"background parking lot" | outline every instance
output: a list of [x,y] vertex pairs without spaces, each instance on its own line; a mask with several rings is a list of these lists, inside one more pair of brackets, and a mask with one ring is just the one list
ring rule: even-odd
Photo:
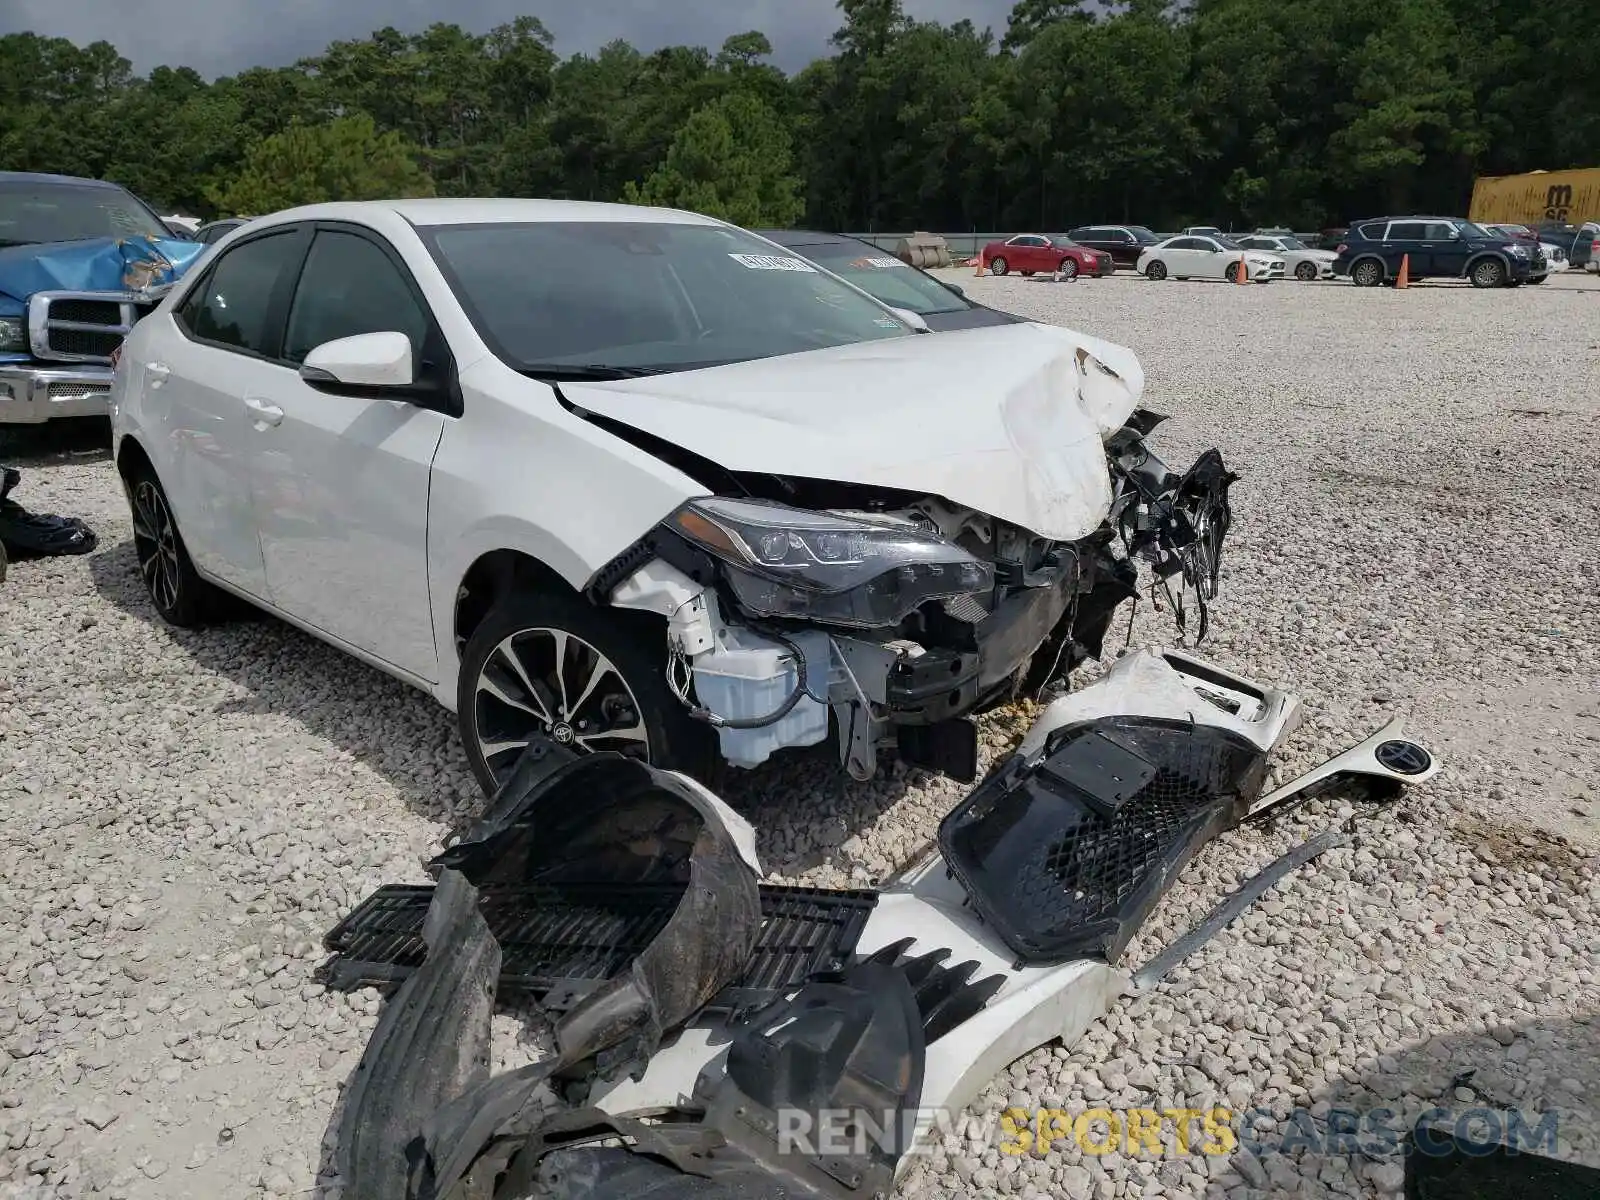
[[[1472,1101],[1459,1073],[1496,1102],[1558,1110],[1568,1147],[1595,1161],[1600,1034],[1580,1005],[1595,994],[1600,898],[1600,562],[1593,551],[1600,522],[1600,279],[1569,276],[1513,291],[1442,284],[1397,291],[1287,282],[1269,286],[972,277],[971,270],[943,273],[975,299],[1131,346],[1147,372],[1146,405],[1174,415],[1153,439],[1177,463],[1216,443],[1241,475],[1223,587],[1204,652],[1255,678],[1300,690],[1309,711],[1276,769],[1284,779],[1364,736],[1397,710],[1446,763],[1438,779],[1382,810],[1336,794],[1269,828],[1234,831],[1200,853],[1128,954],[1135,964],[1258,866],[1352,808],[1361,816],[1359,841],[1289,880],[1151,995],[1125,1001],[1075,1049],[1038,1052],[1003,1074],[903,1184],[904,1195],[997,1192],[1112,1197],[1262,1192],[1362,1195],[1395,1191],[1398,1167],[1335,1156],[1136,1160],[1064,1149],[1017,1157],[999,1153],[1003,1107],[1134,1105],[1318,1110],[1377,1096],[1399,1110]],[[329,995],[311,981],[323,932],[379,883],[423,879],[420,864],[480,803],[450,717],[428,698],[268,618],[184,633],[159,623],[137,576],[125,503],[99,438],[104,428],[0,440],[0,458],[26,468],[20,501],[89,520],[102,540],[94,556],[15,564],[0,593],[0,1185],[40,1175],[75,1193],[173,1198],[302,1193],[318,1185],[324,1131],[381,1003],[376,994]],[[800,758],[731,779],[724,794],[753,818],[770,878],[832,886],[880,882],[917,853],[964,789],[915,774],[856,785],[824,758]],[[497,1017],[500,1049],[524,1057],[541,1044],[535,1018]],[[1027,727],[1026,708],[989,717],[983,735],[990,762]],[[1170,640],[1171,622],[1142,603],[1134,643]]]

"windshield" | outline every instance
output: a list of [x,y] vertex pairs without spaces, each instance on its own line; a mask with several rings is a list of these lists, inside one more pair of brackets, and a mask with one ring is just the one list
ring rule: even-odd
[[1209,236],[1225,250],[1235,251],[1244,249],[1246,248],[1228,238],[1217,234],[1214,234]]
[[1470,238],[1485,238],[1494,240],[1509,240],[1509,235],[1501,234],[1498,239],[1495,235],[1482,227],[1472,222],[1464,221],[1459,223],[1459,229],[1463,236]]
[[1288,236],[1284,236],[1277,239],[1282,248],[1288,250],[1308,250],[1310,247],[1297,238]]
[[171,233],[145,205],[120,188],[86,186],[46,182],[17,181],[0,183],[0,246],[143,235],[155,238],[172,238]]
[[912,311],[922,315],[965,311],[973,306],[933,278],[892,256],[866,244],[827,243],[793,248],[800,253],[853,283],[886,304]]
[[1055,235],[1050,238],[1053,245],[1060,248],[1067,249],[1078,248],[1078,243],[1073,240],[1069,237],[1062,235]]
[[583,374],[667,372],[788,354],[911,334],[909,327],[845,284],[802,260],[742,231],[722,226],[648,222],[591,221],[441,226],[421,231],[479,333],[504,362],[537,375],[541,368],[572,368]]
[[1129,226],[1127,230],[1142,244],[1154,244],[1162,240],[1153,232],[1146,227]]

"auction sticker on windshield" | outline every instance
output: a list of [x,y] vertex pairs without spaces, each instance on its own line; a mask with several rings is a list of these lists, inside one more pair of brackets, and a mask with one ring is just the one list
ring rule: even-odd
[[890,257],[881,257],[863,256],[850,261],[849,267],[857,269],[873,269],[886,270],[898,268],[903,265],[900,260]]
[[729,257],[751,269],[808,272],[814,273],[815,268],[797,257],[772,256],[737,253],[730,253]]

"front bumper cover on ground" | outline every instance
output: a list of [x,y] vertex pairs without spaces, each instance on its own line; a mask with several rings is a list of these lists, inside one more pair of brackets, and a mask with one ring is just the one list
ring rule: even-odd
[[[928,1113],[959,1113],[1006,1064],[1051,1040],[1071,1044],[1128,985],[1111,961],[1190,852],[1245,811],[1260,786],[1265,760],[1297,720],[1297,700],[1176,652],[1144,652],[1125,657],[1098,683],[1049,707],[1008,764],[950,816],[935,851],[877,894],[814,892],[797,920],[777,902],[802,889],[761,888],[750,826],[694,781],[612,754],[576,759],[550,743],[533,743],[471,836],[438,856],[439,886],[408,890],[398,908],[370,901],[329,937],[339,954],[326,977],[334,987],[403,977],[355,1071],[338,1131],[340,1183],[348,1200],[502,1200],[582,1196],[600,1200],[860,1200],[884,1196],[930,1128]],[[488,1022],[499,980],[535,990],[555,1018],[555,1053],[531,1067],[489,1076]],[[645,888],[654,938],[614,911]]]

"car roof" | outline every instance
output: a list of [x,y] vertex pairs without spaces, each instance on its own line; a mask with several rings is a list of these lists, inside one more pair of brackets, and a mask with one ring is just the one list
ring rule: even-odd
[[272,213],[272,224],[303,220],[362,220],[380,212],[390,212],[419,227],[480,224],[509,224],[555,222],[628,222],[719,226],[727,224],[700,214],[674,209],[599,202],[511,198],[427,198],[323,203]]
[[122,186],[113,182],[66,175],[34,172],[0,171],[0,184],[11,183],[33,183],[66,184],[89,188],[96,188],[123,191]]

